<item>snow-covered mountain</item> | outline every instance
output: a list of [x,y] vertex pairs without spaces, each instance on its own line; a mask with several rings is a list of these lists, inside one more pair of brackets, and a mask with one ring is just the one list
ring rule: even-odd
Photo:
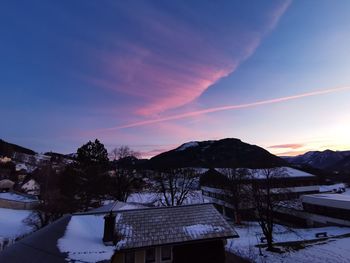
[[337,151],[327,150],[323,151],[311,151],[307,152],[304,154],[293,157],[282,157],[290,163],[296,165],[305,165],[320,169],[333,169],[344,160],[349,158],[350,156],[350,151]]

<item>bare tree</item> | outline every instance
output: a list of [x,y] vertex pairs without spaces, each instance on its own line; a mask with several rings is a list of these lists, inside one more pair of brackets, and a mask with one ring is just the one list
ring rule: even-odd
[[251,188],[247,186],[247,181],[251,178],[249,170],[244,168],[239,168],[235,169],[231,168],[224,168],[220,171],[225,175],[225,177],[227,184],[223,187],[228,195],[230,203],[234,206],[235,222],[240,225],[241,221],[241,213],[242,203],[247,204],[250,198],[249,197],[251,193]]
[[127,157],[131,157],[140,158],[140,153],[131,149],[130,147],[126,145],[122,145],[122,146],[114,148],[110,153],[110,156],[112,156],[113,160],[119,160]]
[[154,186],[155,192],[157,192],[160,198],[161,203],[165,206],[177,206],[182,205],[185,200],[189,197],[195,195],[193,187],[198,179],[198,177],[193,169],[185,168],[180,169],[172,169],[164,171],[159,171],[156,173]]
[[54,190],[44,194],[40,203],[36,209],[24,220],[24,223],[31,227],[35,230],[37,230],[47,225],[61,217],[65,212],[65,204],[62,197],[59,192],[59,190]]
[[126,202],[131,193],[135,192],[136,190],[140,189],[143,184],[143,179],[138,176],[136,171],[131,169],[125,168],[119,168],[115,170],[115,172],[111,178],[111,185],[110,195],[120,201]]
[[255,207],[257,219],[259,224],[266,239],[267,243],[267,250],[274,251],[273,243],[274,217],[274,210],[278,203],[281,199],[281,195],[287,194],[287,190],[283,189],[280,184],[281,180],[280,179],[287,176],[285,169],[281,168],[267,168],[265,169],[259,169],[257,173],[252,175],[258,180],[253,180],[252,187],[252,200]]

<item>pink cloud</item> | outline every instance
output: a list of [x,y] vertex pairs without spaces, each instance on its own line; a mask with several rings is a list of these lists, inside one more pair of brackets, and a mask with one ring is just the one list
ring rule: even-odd
[[143,38],[141,41],[129,36],[110,36],[109,41],[113,48],[108,51],[93,51],[91,56],[95,57],[96,62],[101,70],[101,74],[88,77],[89,81],[96,86],[106,88],[113,91],[126,94],[134,98],[137,102],[131,113],[142,116],[156,116],[170,109],[174,109],[194,101],[206,90],[221,79],[235,71],[242,62],[252,55],[260,43],[262,38],[273,29],[291,2],[286,1],[281,4],[269,9],[266,15],[262,16],[265,20],[258,30],[248,23],[237,26],[231,21],[229,25],[226,20],[217,19],[218,25],[203,26],[203,17],[192,18],[198,23],[190,23],[162,12],[153,7],[145,6],[142,14],[136,13],[134,9],[124,7],[124,12],[131,22],[137,24]]
[[301,148],[305,146],[304,144],[281,144],[279,145],[273,145],[268,147],[268,148],[281,149],[287,148],[288,149],[297,149]]

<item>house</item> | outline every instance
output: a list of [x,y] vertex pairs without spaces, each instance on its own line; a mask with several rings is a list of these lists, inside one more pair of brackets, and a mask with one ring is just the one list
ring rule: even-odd
[[[104,240],[107,245],[109,241],[115,244],[116,249],[112,259],[113,263],[133,262],[138,263],[179,262],[183,263],[188,262],[225,262],[224,246],[227,238],[239,237],[233,229],[211,204],[200,204],[198,205],[192,205],[173,207],[167,207],[143,209],[125,211],[112,215],[106,215],[106,224]],[[114,217],[116,221],[114,235],[110,235],[110,229],[108,227],[108,220],[114,221]]]
[[19,262],[33,263],[42,262],[58,263],[69,262],[143,262],[184,262],[224,262],[224,246],[226,238],[239,237],[236,233],[211,204],[205,204],[174,207],[146,208],[134,208],[128,203],[120,203],[114,207],[113,212],[90,212],[65,216],[51,224],[18,241],[0,253],[0,262],[14,263]]
[[312,195],[304,195],[301,199],[304,210],[314,214],[326,216],[343,220],[350,221],[350,195],[342,194],[316,194]]
[[32,195],[25,194],[16,192],[0,192],[0,206],[1,208],[5,208],[23,210],[31,210],[36,208],[39,204],[40,203],[37,197]]
[[38,183],[33,179],[31,179],[29,180],[21,186],[21,189],[27,193],[28,194],[35,195],[39,195],[40,193],[40,187],[39,183]]
[[13,188],[15,184],[14,182],[8,179],[2,179],[4,180],[0,180],[0,192],[7,192],[11,190],[13,190]]

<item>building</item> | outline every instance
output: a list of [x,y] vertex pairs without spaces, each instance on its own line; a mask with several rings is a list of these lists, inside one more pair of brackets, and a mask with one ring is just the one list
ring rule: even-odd
[[320,215],[333,217],[338,219],[350,221],[350,195],[342,194],[315,194],[313,195],[304,195],[301,199],[304,210],[308,212]]
[[134,262],[144,263],[145,262],[179,262],[183,263],[190,262],[224,262],[225,258],[224,247],[227,238],[239,237],[233,229],[211,204],[201,204],[197,205],[193,205],[173,207],[166,207],[126,211],[116,214],[116,251],[112,260],[113,263]]
[[0,207],[3,208],[15,209],[24,210],[30,210],[34,209],[39,205],[39,201],[37,197],[32,195],[25,194],[14,192],[0,192]]
[[136,262],[148,263],[153,262],[183,262],[224,262],[224,246],[226,238],[238,237],[235,231],[224,219],[211,204],[205,204],[174,207],[146,208],[133,207],[129,204],[119,202],[116,206],[110,207],[113,211],[106,213],[105,208],[98,212],[92,212],[68,215],[20,240],[0,253],[0,262],[14,263],[19,262],[33,263],[42,262],[60,263],[67,262]]
[[14,182],[8,179],[2,179],[4,180],[0,180],[0,192],[7,192],[11,190],[13,190],[13,188],[15,184]]
[[[281,200],[286,200],[299,198],[301,195],[319,193],[318,177],[309,173],[288,167],[280,167],[284,175],[269,179],[273,188],[271,192],[274,193],[275,197]],[[210,170],[203,175],[208,178],[202,181],[201,189],[205,201],[214,203],[218,210],[225,216],[232,218],[234,218],[235,213],[231,195],[230,184],[235,183],[234,180],[228,181],[225,177],[225,173],[229,168],[216,168]],[[266,182],[266,178],[264,175],[265,169],[241,169],[247,172],[246,178],[241,176],[239,184],[253,192],[255,187],[263,187]],[[253,205],[249,201],[241,202],[240,215],[245,219],[253,218]]]

